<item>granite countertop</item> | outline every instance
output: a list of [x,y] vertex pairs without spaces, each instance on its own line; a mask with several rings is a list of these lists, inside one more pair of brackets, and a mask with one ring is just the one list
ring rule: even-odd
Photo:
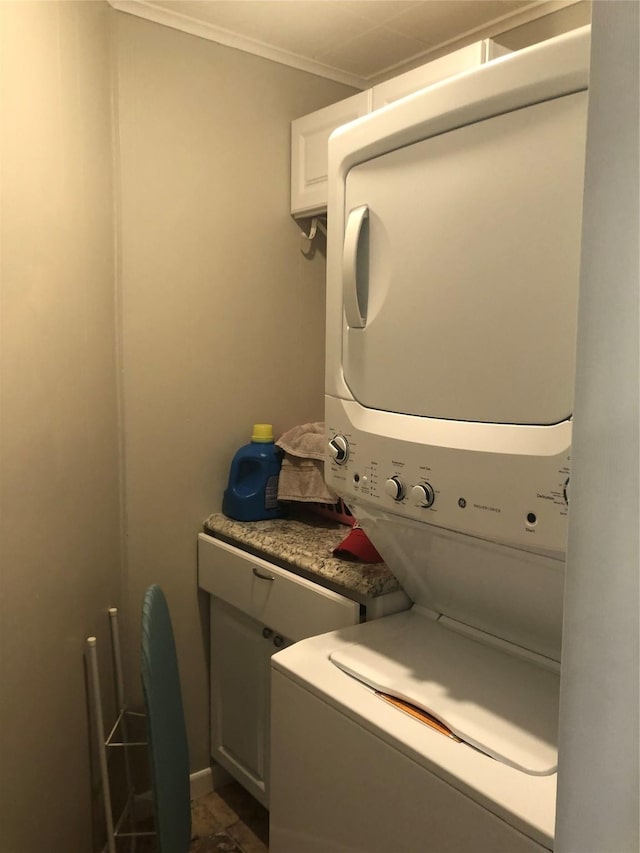
[[204,532],[214,536],[337,591],[355,593],[358,598],[370,598],[392,593],[401,589],[397,580],[384,563],[375,564],[344,560],[333,556],[332,552],[343,540],[350,531],[347,526],[309,514],[296,518],[288,518],[249,522],[241,522],[230,519],[219,512],[208,517],[204,524]]

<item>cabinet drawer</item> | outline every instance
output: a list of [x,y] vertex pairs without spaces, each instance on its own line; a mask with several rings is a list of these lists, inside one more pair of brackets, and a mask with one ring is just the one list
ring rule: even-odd
[[233,546],[200,533],[198,545],[199,587],[233,606],[293,641],[359,623],[360,605],[347,598],[257,557],[252,556]]

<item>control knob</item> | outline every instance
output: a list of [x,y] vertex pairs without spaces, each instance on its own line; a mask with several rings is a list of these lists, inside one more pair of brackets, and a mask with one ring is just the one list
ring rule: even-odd
[[398,477],[394,476],[386,480],[385,485],[385,491],[394,501],[401,501],[405,494],[405,487],[401,480]]
[[336,464],[341,465],[345,464],[349,455],[349,445],[347,439],[341,435],[335,435],[329,442],[329,452]]
[[428,482],[424,484],[416,485],[411,489],[411,496],[413,504],[418,507],[422,507],[426,508],[431,507],[434,502],[435,496],[433,488]]
[[566,504],[569,505],[570,491],[570,478],[567,478],[564,484],[563,491],[563,496]]

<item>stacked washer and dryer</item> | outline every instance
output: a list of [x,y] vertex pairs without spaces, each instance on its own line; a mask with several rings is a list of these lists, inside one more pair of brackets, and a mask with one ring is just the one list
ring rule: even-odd
[[497,60],[407,98],[335,132],[329,146],[326,422],[328,432],[327,481],[350,507],[414,603],[409,611],[298,643],[272,658],[271,852],[276,853],[516,853],[554,848],[559,679],[567,525],[590,31],[586,28]]

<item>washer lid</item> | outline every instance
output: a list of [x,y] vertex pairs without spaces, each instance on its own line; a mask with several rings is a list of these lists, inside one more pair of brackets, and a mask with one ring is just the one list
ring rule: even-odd
[[557,732],[559,689],[559,675],[533,662],[459,634],[441,620],[435,621],[415,609],[371,623],[365,641],[330,653],[331,661],[348,674],[381,692],[395,696],[423,709],[442,722],[461,739],[499,761],[531,775],[548,775],[557,771]]

